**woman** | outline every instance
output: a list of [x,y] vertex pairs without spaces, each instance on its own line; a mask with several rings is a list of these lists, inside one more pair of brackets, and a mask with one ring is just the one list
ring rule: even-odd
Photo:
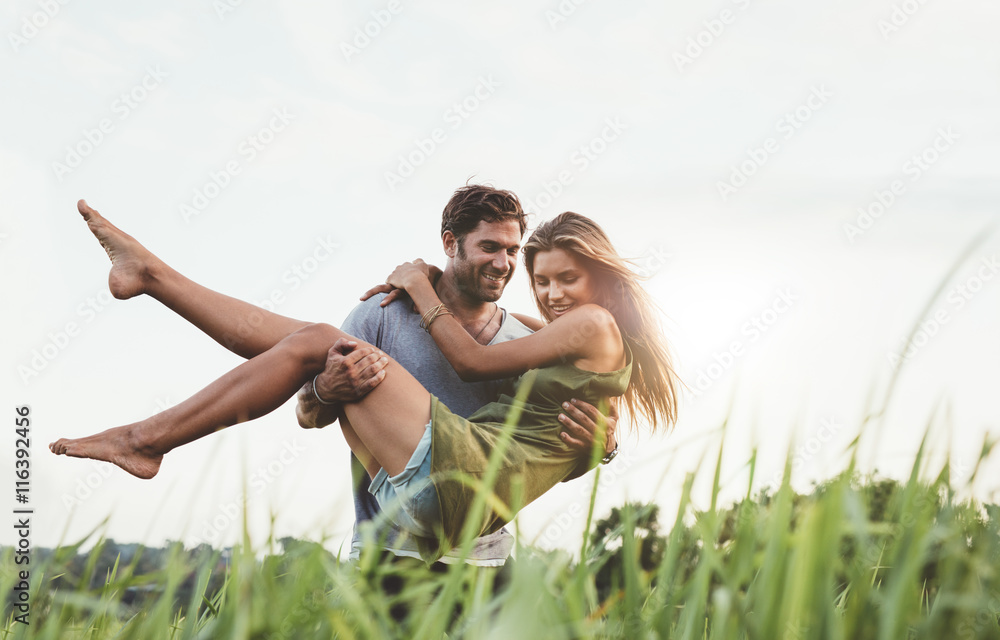
[[[649,298],[598,225],[579,214],[565,213],[538,228],[523,248],[536,302],[548,325],[530,336],[490,346],[478,344],[439,301],[422,262],[399,266],[386,281],[406,291],[423,317],[424,325],[463,380],[495,379],[520,375],[510,391],[466,420],[454,415],[400,366],[389,360],[383,382],[361,400],[344,406],[341,424],[346,440],[373,479],[372,491],[383,506],[405,494],[395,519],[422,542],[429,558],[459,543],[465,521],[473,536],[497,530],[522,507],[574,472],[581,461],[560,439],[558,416],[562,403],[574,397],[596,404],[620,395],[632,414],[642,414],[654,429],[676,419],[675,379]],[[285,402],[324,368],[328,351],[338,339],[354,339],[335,327],[282,318],[271,334],[247,350],[250,359],[184,402],[148,419],[82,439],[61,439],[49,446],[54,453],[110,461],[142,479],[154,477],[166,452],[225,427],[267,414]],[[113,295],[122,299],[150,291],[158,258],[81,202],[79,209],[113,261],[109,282]],[[473,507],[478,494],[486,503],[482,515]],[[486,501],[483,482],[491,486],[496,499]],[[161,300],[176,311],[183,301]],[[199,326],[197,315],[187,310],[186,316]]]

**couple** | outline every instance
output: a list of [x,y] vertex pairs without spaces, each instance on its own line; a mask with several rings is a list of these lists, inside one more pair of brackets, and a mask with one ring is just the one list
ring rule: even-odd
[[[299,421],[309,427],[331,422],[330,412],[336,410],[345,438],[371,480],[369,490],[378,505],[389,509],[404,539],[426,559],[437,559],[458,544],[467,521],[474,534],[482,536],[472,556],[483,564],[502,564],[511,546],[495,537],[518,510],[559,482],[583,473],[598,461],[584,448],[599,417],[591,405],[564,405],[574,399],[605,407],[608,399],[621,396],[631,415],[645,417],[653,429],[675,420],[676,381],[651,301],[598,225],[581,215],[565,213],[539,227],[524,246],[525,262],[543,323],[502,313],[496,303],[514,268],[526,221],[514,194],[474,185],[459,189],[445,210],[441,235],[449,263],[440,277],[420,261],[401,265],[386,279],[389,286],[407,292],[410,302],[379,307],[379,295],[354,310],[345,327],[377,344],[368,344],[332,326],[292,320],[211,291],[181,276],[81,201],[79,209],[113,262],[108,284],[116,298],[125,299],[147,292],[247,361],[184,402],[146,420],[81,439],[61,439],[49,446],[54,453],[108,461],[143,479],[155,476],[165,452],[221,429],[269,413],[300,391]],[[488,473],[495,480],[484,510],[472,509]],[[466,382],[514,378],[490,398],[490,385],[462,386],[454,376]],[[361,376],[363,398],[340,392],[324,394]],[[576,419],[573,438],[562,432],[563,408]],[[401,365],[400,361],[438,389],[432,394]],[[423,341],[415,323],[427,333],[438,349]],[[494,449],[498,449],[499,467],[489,468]],[[448,360],[451,371],[440,365],[439,354]]]

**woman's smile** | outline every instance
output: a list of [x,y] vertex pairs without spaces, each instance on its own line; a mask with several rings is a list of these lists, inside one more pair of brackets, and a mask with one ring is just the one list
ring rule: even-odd
[[595,299],[594,281],[589,271],[578,257],[560,248],[555,248],[550,250],[538,252],[534,257],[533,272],[533,286],[537,297],[543,307],[547,310],[551,320],[564,315],[577,306],[591,302]]

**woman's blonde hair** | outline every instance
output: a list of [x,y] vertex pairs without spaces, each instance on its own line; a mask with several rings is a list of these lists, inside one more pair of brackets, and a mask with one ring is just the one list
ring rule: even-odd
[[551,321],[551,314],[540,304],[534,289],[534,259],[538,252],[556,249],[563,249],[581,260],[595,279],[599,296],[596,302],[612,313],[625,340],[633,354],[632,375],[623,399],[629,413],[633,416],[641,415],[649,421],[651,429],[656,430],[662,422],[666,428],[676,422],[678,378],[671,365],[671,358],[660,326],[656,304],[640,284],[640,278],[618,254],[607,235],[597,223],[577,213],[566,212],[538,226],[524,246],[524,255],[533,297],[543,317]]

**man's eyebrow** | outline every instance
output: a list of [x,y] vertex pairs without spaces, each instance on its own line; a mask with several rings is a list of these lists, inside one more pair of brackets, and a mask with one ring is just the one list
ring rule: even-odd
[[[492,240],[481,240],[478,244],[482,247],[498,247],[502,246],[502,243]],[[509,249],[520,250],[520,243],[511,245],[507,245],[505,248]]]

